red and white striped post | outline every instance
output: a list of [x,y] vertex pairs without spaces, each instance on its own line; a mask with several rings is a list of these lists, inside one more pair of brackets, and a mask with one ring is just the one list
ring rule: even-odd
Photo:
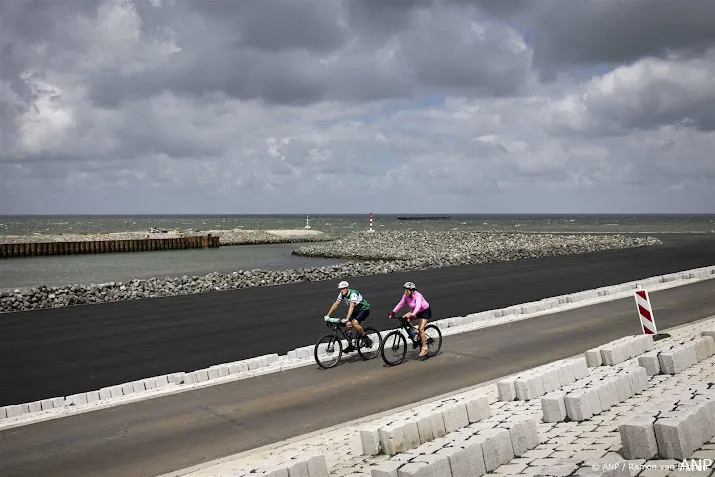
[[646,290],[639,289],[634,292],[634,294],[642,328],[644,334],[657,334],[657,330],[653,313],[648,294]]
[[373,225],[373,214],[374,213],[370,212],[369,219],[369,232],[374,232]]

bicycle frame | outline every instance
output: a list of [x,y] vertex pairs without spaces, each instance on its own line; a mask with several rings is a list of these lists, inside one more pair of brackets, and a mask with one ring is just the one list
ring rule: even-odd
[[352,344],[356,347],[358,343],[357,338],[358,336],[357,332],[355,337],[350,336],[346,333],[347,327],[345,323],[339,322],[335,323],[331,322],[326,322],[326,326],[327,326],[333,330],[333,335],[338,339],[338,332],[340,332],[346,340],[348,342],[348,346]]
[[416,326],[411,323],[408,319],[403,317],[399,317],[401,328],[407,331],[411,328],[415,335],[415,337],[414,338],[410,338],[414,341],[420,340],[419,331],[419,327]]

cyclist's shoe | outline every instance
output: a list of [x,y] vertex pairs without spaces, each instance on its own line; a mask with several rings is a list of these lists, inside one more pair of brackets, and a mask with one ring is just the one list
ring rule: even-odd
[[421,341],[415,341],[417,340],[413,341],[412,348],[415,349],[416,349],[421,346]]
[[373,343],[371,339],[369,337],[365,336],[363,342],[363,346],[367,348],[371,348]]
[[351,343],[346,349],[345,347],[344,352],[349,353],[357,350],[355,348]]

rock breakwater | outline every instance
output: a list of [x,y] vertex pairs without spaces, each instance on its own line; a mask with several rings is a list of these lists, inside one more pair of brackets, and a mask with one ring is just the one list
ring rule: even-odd
[[81,233],[23,235],[0,235],[0,244],[26,243],[65,242],[82,242],[120,240],[160,239],[210,235],[220,237],[220,245],[267,244],[280,243],[313,242],[329,240],[332,238],[323,232],[315,230],[289,230],[232,229],[228,230],[184,231],[175,230],[162,232],[141,231],[127,232]]
[[254,287],[323,280],[333,280],[358,276],[471,264],[593,252],[597,251],[657,245],[660,241],[651,237],[628,237],[620,235],[572,235],[472,232],[391,232],[359,232],[322,244],[315,244],[301,247],[292,253],[303,256],[348,259],[346,263],[324,267],[274,271],[261,270],[237,271],[229,274],[213,273],[203,276],[171,277],[87,285],[70,285],[62,287],[39,287],[0,293],[0,312],[4,313],[87,304],[180,295]]
[[303,246],[294,251],[295,255],[326,258],[339,258],[355,260],[374,260],[409,261],[410,265],[419,268],[432,268],[459,265],[573,254],[655,245],[663,243],[654,237],[631,237],[623,235],[575,235],[461,231],[428,232],[424,231],[385,231],[381,232],[357,232],[324,244]]

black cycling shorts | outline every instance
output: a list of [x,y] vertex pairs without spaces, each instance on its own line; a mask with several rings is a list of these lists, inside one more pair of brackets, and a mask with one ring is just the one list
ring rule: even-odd
[[353,313],[350,318],[350,321],[355,320],[357,320],[358,323],[362,323],[368,316],[370,311],[369,309],[363,309],[358,311],[353,309]]
[[431,307],[426,308],[428,309],[423,310],[415,315],[418,318],[427,319],[427,320],[431,319],[432,316]]

